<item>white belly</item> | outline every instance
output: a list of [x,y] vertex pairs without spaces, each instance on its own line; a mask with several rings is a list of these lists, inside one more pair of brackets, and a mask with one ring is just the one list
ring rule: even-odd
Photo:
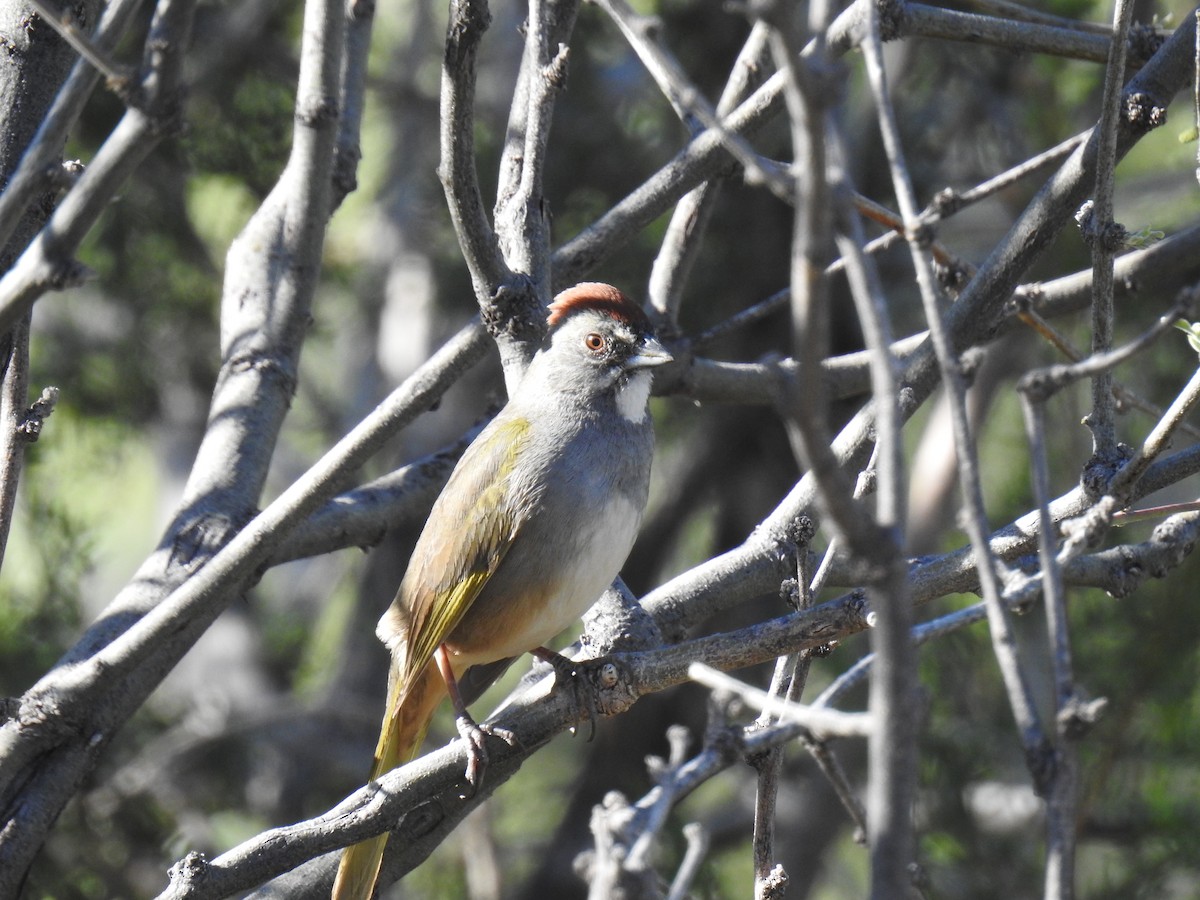
[[564,630],[581,617],[613,582],[628,556],[640,525],[641,511],[622,495],[613,495],[595,518],[591,532],[582,537],[578,564],[565,572],[557,600],[548,605],[544,638],[536,643],[543,643]]
[[[564,540],[572,564],[565,564],[560,555],[550,561],[536,553],[524,554],[514,547],[447,646],[461,667],[486,663],[497,659],[520,655],[545,644],[573,625],[613,582],[633,545],[642,512],[622,494],[612,494],[569,544]],[[527,534],[518,538],[537,542],[538,538]],[[529,578],[535,568],[540,577]]]

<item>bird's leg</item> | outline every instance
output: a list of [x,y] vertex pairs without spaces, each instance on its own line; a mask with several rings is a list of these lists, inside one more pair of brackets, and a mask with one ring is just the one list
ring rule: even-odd
[[517,738],[511,731],[495,726],[477,724],[470,715],[463,700],[445,646],[441,645],[435,650],[434,658],[445,683],[456,714],[456,729],[466,745],[468,757],[465,776],[473,792],[478,790],[488,763],[485,735],[489,734],[499,738],[514,747]]
[[578,708],[587,715],[590,728],[588,739],[589,743],[595,737],[596,721],[599,715],[598,701],[592,684],[585,678],[580,669],[580,664],[563,655],[544,647],[538,647],[530,652],[536,658],[550,665],[555,673],[556,683],[570,686]]

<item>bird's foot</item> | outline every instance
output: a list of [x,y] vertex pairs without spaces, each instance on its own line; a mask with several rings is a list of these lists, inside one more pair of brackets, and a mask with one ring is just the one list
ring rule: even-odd
[[[600,714],[598,701],[595,689],[584,673],[585,661],[578,662],[547,648],[540,647],[531,652],[535,657],[551,666],[555,673],[556,684],[560,684],[572,691],[577,708],[586,715],[589,726],[588,742],[595,738],[596,722]],[[574,726],[571,732],[576,733]]]
[[466,745],[467,759],[465,774],[470,790],[469,796],[473,796],[481,785],[489,760],[486,744],[486,735],[498,738],[511,746],[517,746],[518,740],[515,734],[510,730],[496,725],[476,723],[471,717],[464,712],[455,718],[456,729]]

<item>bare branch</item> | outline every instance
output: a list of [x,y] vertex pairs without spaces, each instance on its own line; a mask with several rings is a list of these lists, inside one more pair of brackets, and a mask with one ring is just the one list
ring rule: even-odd
[[494,296],[509,279],[510,273],[500,253],[496,237],[486,216],[478,182],[474,144],[474,98],[478,45],[491,20],[486,0],[456,0],[451,6],[442,73],[441,104],[441,160],[438,171],[463,255],[471,275],[477,299],[481,302]]
[[71,47],[99,73],[104,75],[109,85],[119,92],[127,88],[130,75],[108,59],[106,51],[92,42],[90,38],[79,28],[69,9],[57,12],[41,0],[28,0],[29,4],[40,14]]
[[286,537],[267,563],[272,566],[291,560],[315,556],[348,548],[365,548],[377,544],[389,530],[418,525],[423,521],[462,452],[478,431],[473,429],[452,445],[443,450],[412,462],[367,483],[338,495],[313,512]]
[[[649,302],[672,325],[676,325],[686,283],[693,264],[703,245],[703,234],[717,198],[720,183],[714,181],[699,186],[681,198],[674,211],[651,271],[648,286]],[[716,115],[723,117],[739,104],[760,84],[768,56],[768,31],[764,24],[756,23],[742,48],[731,72],[716,108]]]
[[1020,380],[1017,387],[1022,393],[1043,401],[1075,381],[1105,373],[1148,349],[1164,334],[1169,332],[1186,306],[1183,302],[1177,304],[1156,320],[1154,324],[1135,339],[1114,350],[1096,354],[1084,360],[1072,364],[1055,366],[1028,372]]
[[[1093,199],[1082,219],[1083,234],[1092,246],[1093,273],[1092,288],[1092,352],[1103,355],[1112,345],[1114,324],[1112,286],[1114,254],[1125,238],[1125,230],[1113,222],[1113,178],[1117,156],[1117,127],[1127,55],[1127,40],[1133,4],[1127,0],[1116,0],[1114,15],[1114,33],[1107,65],[1100,120],[1097,126],[1096,177]],[[1110,465],[1116,453],[1115,411],[1111,378],[1107,372],[1101,372],[1092,379],[1092,411],[1086,422],[1093,435],[1094,453],[1098,463]],[[1071,883],[1060,884],[1059,894],[1069,896],[1072,891]]]
[[1108,36],[1081,30],[1076,27],[1065,27],[955,11],[909,2],[905,5],[901,29],[904,34],[986,44],[1025,52],[1040,53],[1102,63],[1107,60],[1111,42]]
[[1130,489],[1146,471],[1149,466],[1169,445],[1171,437],[1182,422],[1184,416],[1200,399],[1200,369],[1196,370],[1183,389],[1135,453],[1115,475],[1111,487],[1113,494],[1119,498],[1126,498]]
[[3,563],[16,502],[17,489],[24,458],[24,450],[29,437],[22,433],[21,425],[26,417],[29,373],[29,317],[25,316],[8,334],[0,339],[0,357],[3,361],[0,382],[0,567]]
[[525,103],[524,112],[511,124],[506,159],[512,160],[515,151],[520,161],[512,166],[519,174],[514,184],[498,196],[496,206],[497,231],[501,249],[509,267],[531,279],[542,306],[548,304],[552,294],[549,270],[549,225],[543,189],[543,179],[555,99],[564,86],[569,53],[567,43],[578,9],[578,0],[534,0],[530,5],[521,78],[526,93],[516,99]]
[[[0,280],[0,334],[6,333],[43,293],[81,282],[85,271],[73,258],[81,242],[117,192],[159,140],[178,127],[181,57],[190,33],[193,0],[160,0],[147,46],[138,88],[141,103],[129,108],[94,159],[17,262]],[[64,130],[78,113],[77,106],[73,111],[64,109]],[[125,23],[124,15],[115,14],[111,21],[114,32]],[[46,143],[45,153],[57,153],[61,143]]]
[[[1042,593],[1045,603],[1055,687],[1056,721],[1061,724],[1063,711],[1076,700],[1071,662],[1071,651],[1066,611],[1066,598],[1055,545],[1056,541],[1049,510],[1050,494],[1043,404],[1023,393],[1023,410],[1031,453],[1035,500],[1039,519],[1039,558],[1042,569]],[[1051,770],[1037,787],[1047,799],[1047,860],[1045,890],[1046,898],[1064,898],[1073,896],[1077,770],[1078,764],[1072,747],[1066,746],[1060,729]]]
[[[277,189],[242,235],[245,242],[262,241],[278,253],[259,257],[243,242],[244,268],[238,268],[238,245],[231,252],[225,341],[226,369],[214,397],[213,414],[192,473],[172,540],[143,566],[143,579],[156,566],[166,569],[157,591],[191,573],[195,560],[175,558],[188,529],[207,516],[225,516],[225,528],[238,526],[261,489],[273,439],[294,387],[294,364],[309,311],[317,270],[309,261],[320,256],[331,195],[330,172],[341,64],[343,13],[340,2],[309,3],[297,100],[297,130],[292,154]],[[57,668],[24,696],[25,707],[53,710],[53,717],[15,719],[0,729],[0,743],[4,748],[0,784],[7,799],[18,790],[40,797],[32,820],[4,832],[15,839],[0,840],[0,869],[20,879],[49,824],[93,764],[102,741],[127,719],[207,625],[251,573],[257,541],[267,546],[269,518],[250,530],[241,550],[225,554],[227,563],[204,568],[205,576],[187,582],[180,592],[195,604],[164,602],[133,623],[149,606],[135,584],[114,602],[101,621],[75,648],[74,665]],[[141,81],[151,108],[160,115],[173,114],[180,51],[186,44],[193,6],[179,0],[162,0],[147,42],[147,70]],[[23,770],[48,748],[66,744],[64,751],[35,773]],[[145,129],[151,121],[134,108],[117,128]],[[141,150],[131,146],[112,171],[125,171]],[[227,530],[213,529],[207,535],[217,546],[229,538]]]
[[[67,133],[78,118],[99,77],[99,71],[85,61],[78,61],[53,103],[0,195],[0,246],[7,244],[22,217],[39,193],[52,184],[61,164],[60,157]],[[106,5],[91,43],[105,51],[114,46],[130,25],[134,14],[140,6],[140,0],[119,0]]]
[[751,706],[778,719],[803,726],[818,740],[834,737],[870,737],[873,733],[872,716],[868,713],[843,713],[816,706],[807,706],[774,697],[764,691],[698,662],[691,665],[688,672],[689,678],[713,690],[718,690],[735,695]]
[[671,884],[666,900],[685,900],[690,894],[691,885],[700,873],[700,867],[708,852],[710,841],[707,831],[697,823],[688,823],[681,829],[687,845],[684,857]]
[[968,190],[959,192],[951,188],[946,188],[936,194],[933,200],[921,217],[922,222],[928,224],[949,217],[963,208],[987,198],[1052,165],[1061,161],[1080,146],[1089,137],[1090,131],[1072,137],[999,174]]
[[340,111],[331,180],[334,189],[330,204],[331,213],[338,208],[347,195],[357,188],[357,169],[361,154],[359,139],[365,102],[368,62],[375,7],[373,0],[349,0],[346,5],[345,50],[339,91]]

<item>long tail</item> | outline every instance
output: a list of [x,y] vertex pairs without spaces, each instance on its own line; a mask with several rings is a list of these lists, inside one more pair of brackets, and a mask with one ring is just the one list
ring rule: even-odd
[[[435,709],[448,690],[435,665],[426,666],[416,681],[405,690],[394,670],[389,680],[389,691],[383,724],[369,779],[374,780],[396,767],[414,758],[418,752]],[[347,848],[341,860],[332,891],[332,900],[371,900],[389,833],[385,833]]]

